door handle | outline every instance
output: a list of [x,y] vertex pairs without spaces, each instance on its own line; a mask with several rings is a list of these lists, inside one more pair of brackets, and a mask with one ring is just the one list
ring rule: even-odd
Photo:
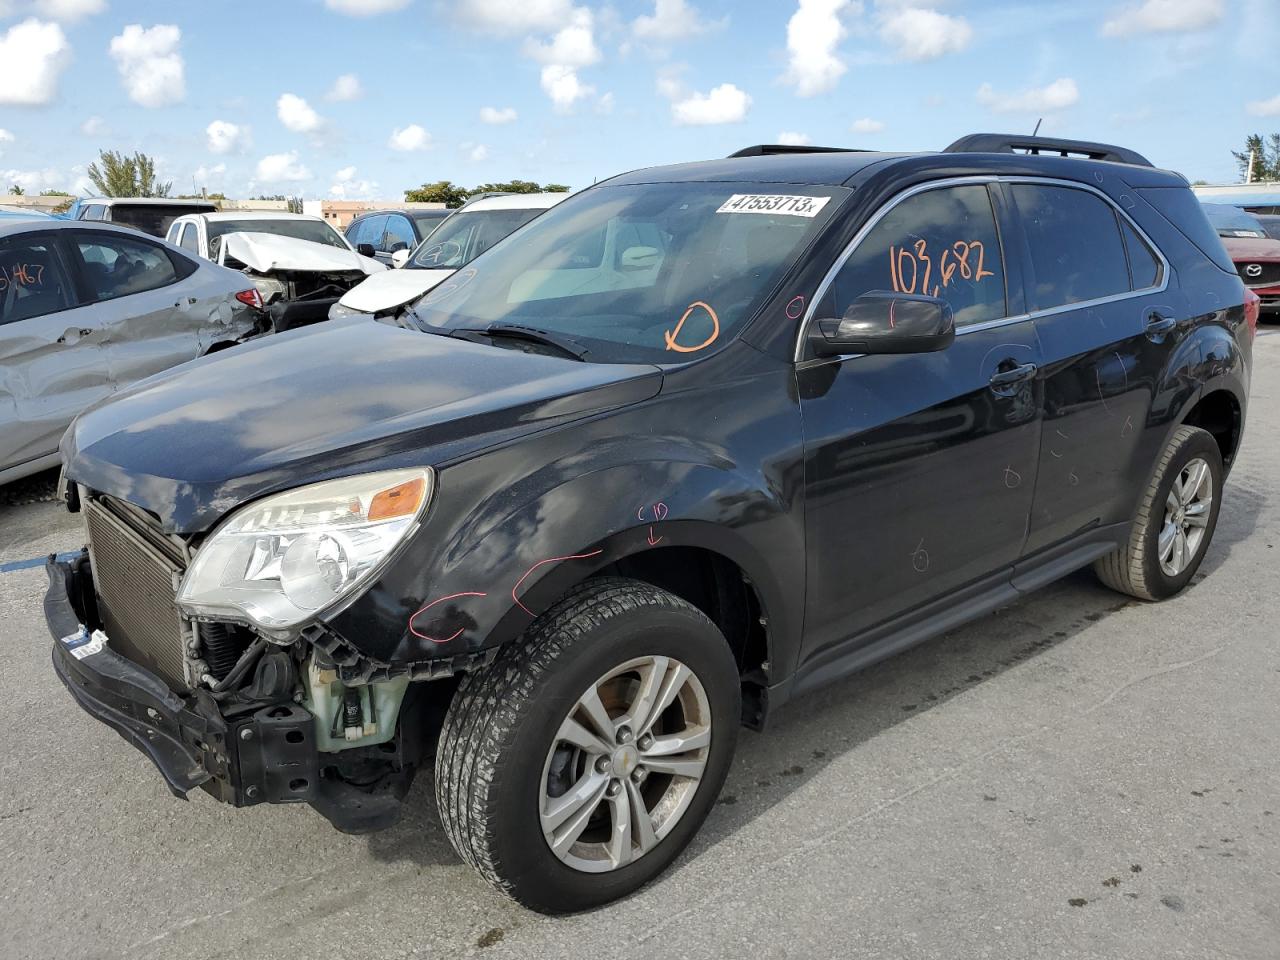
[[1152,337],[1161,336],[1174,330],[1178,322],[1175,317],[1166,316],[1157,311],[1152,310],[1147,316],[1145,332],[1147,336]]
[[1026,363],[1004,370],[1000,370],[990,378],[989,384],[992,389],[998,391],[1007,389],[1034,377],[1038,370],[1038,366],[1034,363]]

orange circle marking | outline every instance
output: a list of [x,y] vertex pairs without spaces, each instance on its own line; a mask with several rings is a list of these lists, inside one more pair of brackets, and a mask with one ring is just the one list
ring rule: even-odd
[[[705,348],[713,343],[718,338],[720,331],[720,326],[717,314],[710,305],[702,301],[694,301],[686,310],[673,330],[663,332],[667,350],[685,353],[695,352]],[[675,342],[685,322],[695,309],[700,307],[705,310],[713,322],[713,331],[705,341],[695,346],[684,346]]]

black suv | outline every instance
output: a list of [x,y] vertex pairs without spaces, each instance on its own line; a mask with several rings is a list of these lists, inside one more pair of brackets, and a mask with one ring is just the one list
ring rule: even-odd
[[80,705],[148,754],[178,796],[197,786],[234,805],[306,801],[343,831],[368,831],[393,823],[415,770],[433,759],[440,820],[458,853],[505,893],[540,912],[582,909],[626,894],[665,869],[700,827],[725,779],[740,725],[758,729],[781,704],[1091,563],[1108,586],[1150,601],[1186,587],[1206,553],[1243,430],[1256,309],[1184,179],[1106,144],[979,135],[923,155],[757,147],[726,159],[626,173],[569,198],[435,288],[398,322],[340,321],[263,340],[144,382],[79,418],[63,440],[67,499],[87,519],[88,551],[69,562],[51,562],[47,608],[57,672]]

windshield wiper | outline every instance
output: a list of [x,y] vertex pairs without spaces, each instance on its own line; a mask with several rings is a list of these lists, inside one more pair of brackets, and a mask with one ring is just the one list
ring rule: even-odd
[[457,334],[475,334],[493,338],[506,338],[523,340],[549,346],[574,359],[584,361],[591,351],[572,338],[553,332],[520,324],[498,322],[490,324],[484,328],[456,328],[450,333]]

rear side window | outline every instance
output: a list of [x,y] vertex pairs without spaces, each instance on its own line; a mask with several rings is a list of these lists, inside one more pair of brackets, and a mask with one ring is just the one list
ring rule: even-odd
[[1235,274],[1236,270],[1217,233],[1207,217],[1204,207],[1187,187],[1164,187],[1160,188],[1142,188],[1137,191],[1145,201],[1154,207],[1219,268],[1226,272]]
[[1109,204],[1091,193],[1073,188],[1030,184],[1014,184],[1011,189],[1024,231],[1030,257],[1031,275],[1028,279],[1028,309],[1038,311],[1128,293],[1130,282],[1126,256],[1115,212]]
[[1134,290],[1141,290],[1159,285],[1162,267],[1155,254],[1124,217],[1120,217],[1121,228],[1128,257],[1131,277],[1131,285]]
[[99,221],[105,220],[106,209],[105,205],[97,204],[86,206],[81,216],[82,220]]
[[174,263],[164,249],[146,242],[115,235],[92,234],[76,237],[74,244],[82,259],[85,279],[94,299],[98,301],[108,300],[140,293],[166,286],[177,281],[179,277]]
[[52,241],[46,238],[28,238],[18,237],[0,241],[0,325],[61,311],[76,304],[71,285],[53,246]]
[[192,223],[188,223],[181,229],[183,230],[180,241],[180,246],[194,253],[199,253],[199,244],[198,229],[196,225]]
[[820,317],[840,317],[859,296],[876,290],[929,295],[948,301],[959,326],[1000,319],[1006,315],[1005,274],[994,214],[986,186],[966,185],[930,190],[907,198],[892,208],[869,232],[842,267],[817,310]]

